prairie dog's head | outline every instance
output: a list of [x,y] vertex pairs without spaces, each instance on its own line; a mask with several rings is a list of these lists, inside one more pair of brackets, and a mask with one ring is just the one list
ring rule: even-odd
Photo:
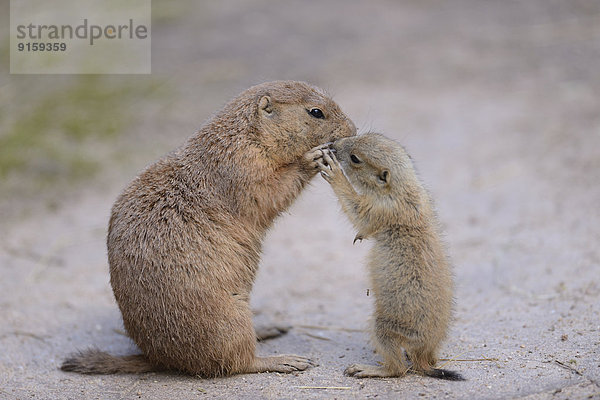
[[340,139],[333,143],[332,148],[347,178],[357,192],[373,200],[371,212],[375,212],[394,220],[401,220],[405,223],[415,223],[430,212],[430,201],[427,193],[417,178],[411,158],[400,144],[380,134],[374,133],[367,133],[358,136]]
[[337,140],[332,146],[345,174],[356,189],[362,192],[366,190],[384,193],[393,192],[397,187],[418,185],[416,178],[412,161],[403,147],[395,141],[377,133],[367,133],[358,136]]
[[283,162],[292,162],[314,147],[320,144],[356,134],[356,129],[353,123],[341,110],[337,104],[320,89],[302,82],[288,81],[277,81],[263,84],[255,87],[256,92],[255,101],[258,128],[257,139],[273,158]]

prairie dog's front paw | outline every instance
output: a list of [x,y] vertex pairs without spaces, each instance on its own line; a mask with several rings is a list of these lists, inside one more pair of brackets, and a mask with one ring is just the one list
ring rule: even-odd
[[343,178],[343,174],[341,166],[334,153],[330,149],[322,150],[322,157],[317,159],[316,162],[320,171],[322,177],[331,184],[335,179]]
[[326,143],[313,148],[306,153],[305,153],[303,158],[305,163],[310,170],[318,170],[319,168],[318,160],[322,160],[324,151],[328,150],[331,143]]

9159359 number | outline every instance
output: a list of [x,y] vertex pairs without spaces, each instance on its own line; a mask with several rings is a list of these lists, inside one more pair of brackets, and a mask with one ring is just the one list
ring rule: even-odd
[[66,51],[67,47],[66,43],[62,42],[58,43],[42,42],[28,42],[24,43],[18,43],[17,46],[18,51],[36,52],[53,51],[57,52],[60,51]]

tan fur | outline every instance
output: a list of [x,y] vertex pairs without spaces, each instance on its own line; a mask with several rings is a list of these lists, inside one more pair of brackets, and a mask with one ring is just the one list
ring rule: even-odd
[[384,359],[383,367],[353,364],[345,373],[358,377],[377,376],[402,376],[411,368],[404,355],[405,349],[414,371],[446,379],[456,379],[461,377],[450,371],[432,369],[436,364],[438,350],[447,333],[453,306],[453,284],[450,266],[438,233],[438,224],[429,195],[417,178],[410,157],[400,145],[380,134],[370,133],[338,140],[332,146],[332,150],[321,150],[323,158],[318,161],[322,175],[331,185],[344,211],[358,231],[357,239],[373,238],[375,243],[369,254],[368,265],[375,301],[373,340],[377,351]]
[[[317,171],[314,160],[305,154],[319,144],[355,134],[355,127],[334,102],[319,89],[301,82],[277,81],[252,87],[231,101],[180,148],[151,165],[128,186],[113,206],[107,242],[111,284],[128,333],[142,351],[148,364],[157,369],[172,369],[208,377],[239,373],[275,371],[288,372],[305,369],[312,364],[307,358],[293,355],[260,358],[255,355],[256,336],[253,326],[249,298],[259,262],[262,242],[268,229],[279,214],[286,210]],[[91,351],[74,357],[65,369],[90,373],[110,373],[100,365],[86,364],[86,355],[99,359],[97,352]],[[314,107],[321,109],[325,118],[316,118],[307,112]],[[264,334],[274,336],[273,329]]]

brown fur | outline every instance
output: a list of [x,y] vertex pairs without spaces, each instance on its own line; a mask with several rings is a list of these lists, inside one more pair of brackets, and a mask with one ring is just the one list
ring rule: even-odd
[[[274,371],[287,372],[305,369],[313,364],[306,358],[292,355],[260,358],[255,355],[256,336],[253,326],[249,298],[260,258],[262,241],[275,218],[289,206],[316,172],[315,161],[305,154],[319,144],[355,134],[355,127],[334,102],[319,89],[301,82],[277,81],[254,86],[231,101],[180,148],[151,165],[126,188],[113,206],[107,242],[111,284],[128,334],[142,350],[144,362],[115,357],[121,367],[107,368],[107,355],[99,356],[96,350],[85,352],[65,362],[62,369],[92,373],[141,372],[151,369],[170,369],[207,377],[241,373]],[[315,106],[323,110],[324,118],[316,118],[307,112]]]
[[451,317],[453,302],[453,285],[450,265],[439,237],[437,220],[428,194],[416,176],[410,157],[399,144],[379,134],[370,133],[336,141],[330,150],[322,150],[322,158],[318,162],[322,175],[331,185],[344,211],[358,231],[356,239],[374,238],[375,243],[369,254],[368,266],[375,296],[374,329],[373,339],[377,351],[384,359],[383,366],[353,365],[346,370],[347,374],[358,377],[376,376],[380,377],[403,376],[410,368],[404,354],[405,349],[414,371],[443,379],[463,379],[452,371],[434,369],[440,344],[446,336]]

